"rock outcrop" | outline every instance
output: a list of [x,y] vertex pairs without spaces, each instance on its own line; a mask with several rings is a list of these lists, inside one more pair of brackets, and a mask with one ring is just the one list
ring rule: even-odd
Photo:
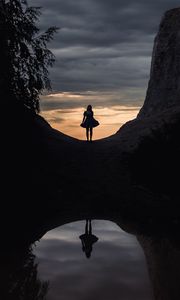
[[173,107],[180,104],[180,8],[176,8],[166,12],[160,24],[159,31],[155,38],[152,59],[150,77],[146,98],[143,106],[138,115],[138,118],[149,117],[163,111]]

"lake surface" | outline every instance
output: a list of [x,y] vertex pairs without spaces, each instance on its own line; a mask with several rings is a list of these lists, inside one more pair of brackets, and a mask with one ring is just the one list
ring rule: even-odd
[[[113,222],[101,220],[91,220],[92,230],[89,234],[98,238],[98,241],[94,237],[92,249],[83,248],[82,240],[79,237],[85,233],[86,220],[71,223],[58,227],[46,233],[39,242],[33,246],[33,253],[35,256],[35,260],[38,264],[38,278],[43,282],[48,282],[48,291],[46,297],[47,300],[95,300],[99,299],[108,300],[137,300],[153,300],[151,284],[149,277],[144,253],[140,245],[135,236],[124,231],[117,225]],[[87,232],[85,236],[85,243],[87,247]]]

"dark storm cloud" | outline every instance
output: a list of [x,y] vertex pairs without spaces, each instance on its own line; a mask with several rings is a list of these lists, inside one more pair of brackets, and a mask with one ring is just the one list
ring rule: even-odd
[[[44,27],[48,25],[49,27],[53,23],[57,26],[61,27],[62,30],[67,30],[66,35],[62,35],[62,39],[59,37],[62,43],[67,42],[68,38],[68,32],[72,31],[76,34],[72,36],[81,39],[76,40],[75,44],[87,42],[88,44],[98,42],[108,45],[111,43],[117,43],[122,41],[123,36],[125,40],[129,39],[134,32],[141,32],[147,34],[153,34],[158,25],[160,19],[165,10],[175,7],[179,5],[178,1],[169,1],[154,0],[149,2],[139,0],[135,2],[133,0],[127,1],[120,0],[115,1],[103,0],[80,0],[76,1],[72,0],[67,1],[65,0],[58,1],[54,0],[38,0],[40,1],[30,0],[29,4],[39,5],[43,7],[42,23]],[[71,39],[69,41],[71,45],[75,41]],[[126,33],[131,33],[129,38]],[[95,35],[91,35],[94,31]],[[85,40],[81,40],[84,36]],[[100,41],[96,38],[99,37]]]
[[[135,59],[133,57],[129,57],[121,56],[123,57],[109,58],[98,58],[94,57],[94,59],[82,58],[74,58],[73,60],[65,59],[63,63],[60,59],[57,63],[56,67],[52,70],[51,75],[55,79],[54,83],[55,87],[59,86],[62,91],[74,91],[79,90],[83,91],[92,90],[110,90],[132,87],[141,87],[146,85],[148,79],[147,70],[147,64],[149,68],[149,61],[148,57],[144,58],[140,56]],[[61,70],[58,76],[58,70]]]
[[[112,109],[114,109],[113,107],[119,105],[125,105],[126,107],[130,106],[129,111],[136,110],[137,110],[137,106],[141,106],[142,105],[142,101],[135,100],[137,101],[133,102],[134,98],[129,98],[124,97],[124,99],[120,100],[117,96],[113,98],[114,97],[108,98],[100,98],[97,94],[97,98],[93,99],[89,98],[88,100],[88,96],[84,96],[84,99],[82,100],[70,99],[72,100],[52,100],[52,98],[42,99],[42,109],[43,111],[56,110],[57,113],[59,108],[65,110],[70,108],[73,113],[72,109],[86,107],[88,103],[92,103],[93,107],[99,108],[106,107],[112,107]],[[120,111],[124,110],[121,108],[119,108]],[[60,111],[61,115],[64,111]],[[132,108],[134,105],[134,109]],[[126,110],[127,112],[127,109],[123,109]]]
[[131,0],[71,0],[30,0],[29,5],[42,6],[42,13],[40,25],[42,29],[54,25],[61,28],[51,44],[51,48],[55,55],[57,60],[55,66],[50,73],[53,89],[59,91],[85,91],[89,90],[96,91],[127,89],[134,87],[142,88],[142,95],[145,96],[149,75],[151,56],[153,44],[153,40],[158,28],[162,16],[166,10],[179,6],[179,1],[175,0],[154,0],[150,1],[140,0],[135,1]]
[[127,1],[121,0],[114,1],[104,0],[80,0],[76,1],[72,0],[62,0],[58,1],[54,0],[36,0],[30,0],[30,4],[43,6],[41,21],[43,27],[54,25],[59,26],[61,30],[58,36],[58,42],[60,46],[65,44],[72,45],[78,45],[82,44],[106,46],[119,43],[137,38],[137,33],[142,34],[154,34],[156,30],[163,13],[168,9],[178,6],[179,2],[176,0],[159,0],[145,1],[139,0],[135,2],[132,0]]

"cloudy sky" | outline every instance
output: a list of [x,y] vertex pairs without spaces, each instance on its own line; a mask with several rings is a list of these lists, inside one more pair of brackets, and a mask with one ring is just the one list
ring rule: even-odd
[[39,25],[41,29],[45,29],[50,26],[56,26],[60,28],[54,39],[49,46],[56,57],[56,63],[50,71],[50,76],[53,90],[51,94],[42,97],[41,107],[43,116],[56,128],[70,135],[83,139],[84,135],[84,131],[79,125],[82,119],[82,113],[88,104],[93,104],[94,112],[101,125],[96,129],[96,138],[107,136],[117,131],[122,124],[136,116],[144,100],[148,83],[153,41],[158,29],[159,23],[165,11],[172,8],[178,7],[180,1],[174,0],[153,0],[149,1],[141,0],[52,0],[29,0],[29,5],[42,7],[42,12]]

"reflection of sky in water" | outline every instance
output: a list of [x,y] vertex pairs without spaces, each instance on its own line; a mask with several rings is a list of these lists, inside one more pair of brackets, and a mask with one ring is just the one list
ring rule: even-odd
[[120,229],[117,225],[111,222],[92,220],[93,232],[99,239],[98,242],[94,244],[92,254],[90,259],[86,258],[82,250],[81,243],[79,236],[84,232],[85,222],[81,221],[65,225],[57,228],[47,233],[39,243],[37,243],[33,253],[38,257],[39,267],[38,267],[40,279],[46,280],[50,280],[50,287],[47,300],[55,300],[59,299],[64,300],[84,300],[89,299],[94,300],[99,299],[108,300],[112,299],[115,300],[119,299],[126,300],[148,300],[152,299],[149,280],[144,257],[143,252],[134,236],[126,233]]

